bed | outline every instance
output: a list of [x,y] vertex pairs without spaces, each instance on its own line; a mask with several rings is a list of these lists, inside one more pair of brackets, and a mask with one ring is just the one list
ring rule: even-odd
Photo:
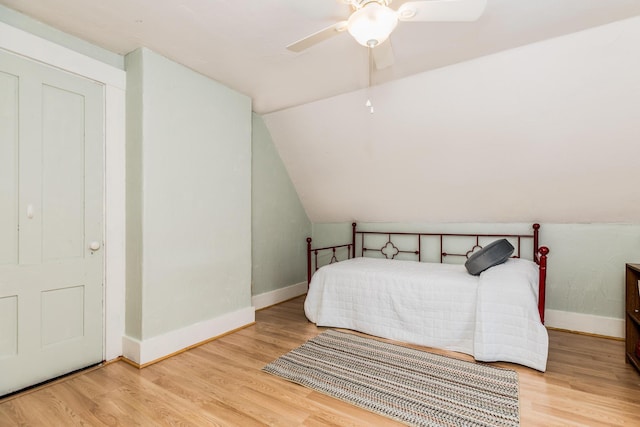
[[[304,306],[306,318],[319,326],[343,328],[404,342],[465,353],[482,362],[502,361],[516,363],[545,372],[548,350],[548,337],[544,322],[544,312],[548,247],[539,246],[539,224],[534,224],[532,234],[409,233],[394,231],[360,231],[353,222],[351,243],[341,245],[313,248],[311,239],[307,238],[307,267],[309,288]],[[475,275],[470,274],[464,264],[498,240],[509,241],[514,252],[506,260]]]

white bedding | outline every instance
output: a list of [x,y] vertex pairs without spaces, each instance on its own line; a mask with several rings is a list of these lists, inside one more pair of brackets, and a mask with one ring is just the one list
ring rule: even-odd
[[316,271],[311,281],[305,304],[305,313],[308,319],[320,326],[345,328],[400,341],[461,352],[472,355],[479,361],[504,361],[517,363],[542,371],[546,369],[548,338],[546,328],[540,322],[537,306],[538,269],[535,263],[520,259],[511,259],[476,276],[469,275],[463,265],[442,264],[367,258],[360,257],[325,266]]

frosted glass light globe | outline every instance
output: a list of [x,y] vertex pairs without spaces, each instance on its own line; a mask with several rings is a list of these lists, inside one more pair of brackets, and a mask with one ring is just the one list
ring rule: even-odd
[[348,19],[347,28],[350,34],[362,45],[369,47],[377,46],[386,40],[397,25],[398,21],[396,12],[387,7],[377,3],[372,3],[354,12]]

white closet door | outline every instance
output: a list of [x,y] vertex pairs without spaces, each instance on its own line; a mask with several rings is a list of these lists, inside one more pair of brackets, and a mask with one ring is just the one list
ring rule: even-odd
[[99,362],[103,354],[103,223],[103,141],[104,101],[103,85],[5,52],[0,52],[0,395],[14,391]]

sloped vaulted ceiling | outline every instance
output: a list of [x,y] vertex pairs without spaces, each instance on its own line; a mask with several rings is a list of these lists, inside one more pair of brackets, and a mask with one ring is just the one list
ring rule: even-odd
[[[637,222],[640,218],[640,164],[640,17],[518,48],[351,93],[266,115],[266,122],[312,222],[370,221],[414,222]],[[370,98],[376,111],[371,115],[365,105]]]

